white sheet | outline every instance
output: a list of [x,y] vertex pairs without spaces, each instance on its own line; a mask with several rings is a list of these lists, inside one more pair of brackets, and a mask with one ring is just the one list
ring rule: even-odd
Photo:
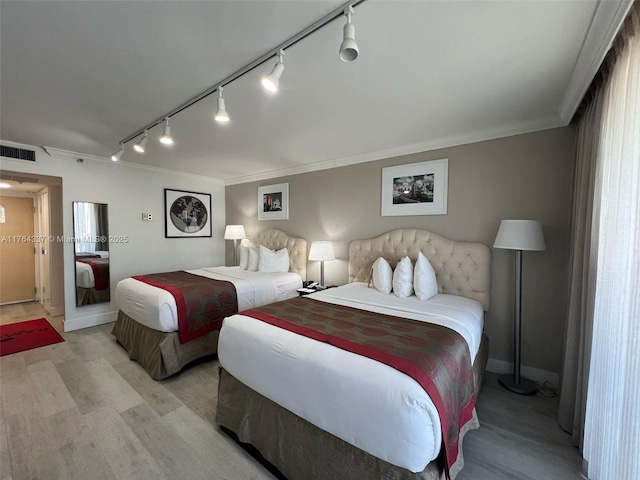
[[[410,377],[384,364],[293,333],[243,315],[237,314],[224,320],[218,344],[218,355],[222,366],[244,384],[322,429],[383,460],[414,472],[420,472],[439,454],[441,443],[440,422],[434,405],[422,387]],[[440,294],[427,301],[420,301],[414,296],[402,299],[392,295],[385,295],[363,283],[354,283],[307,296],[308,301],[319,300],[444,325],[458,331],[469,344],[472,359],[477,355],[483,328],[483,308],[478,302],[462,297]]]
[[[236,289],[240,311],[291,298],[298,296],[296,290],[302,286],[302,280],[299,274],[293,273],[264,273],[242,270],[238,267],[208,267],[189,271],[187,272],[214,279],[229,281],[233,283]],[[178,330],[176,303],[174,297],[167,291],[127,277],[116,285],[116,303],[119,309],[133,319],[150,328],[165,332],[173,332]]]
[[76,286],[82,288],[95,288],[95,280],[92,268],[89,264],[81,262],[76,261]]

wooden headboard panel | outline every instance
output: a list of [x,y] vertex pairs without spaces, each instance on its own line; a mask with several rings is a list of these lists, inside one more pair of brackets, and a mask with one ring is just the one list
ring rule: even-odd
[[306,278],[307,256],[307,243],[305,239],[292,237],[277,229],[265,229],[253,237],[243,240],[243,244],[248,242],[254,246],[261,245],[273,250],[279,250],[283,248],[287,248],[289,254],[290,266],[290,271],[299,274],[304,281]]
[[414,229],[398,229],[371,239],[351,241],[349,249],[349,282],[368,282],[373,262],[379,257],[384,257],[393,269],[402,257],[409,256],[414,264],[420,250],[435,269],[439,293],[459,295],[479,301],[487,312],[490,302],[491,253],[489,247],[480,243],[458,242],[450,240],[429,231]]

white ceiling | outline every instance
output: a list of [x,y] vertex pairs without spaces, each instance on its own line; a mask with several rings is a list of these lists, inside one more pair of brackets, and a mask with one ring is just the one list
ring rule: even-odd
[[[259,79],[273,67],[274,58],[223,88],[231,123],[223,126],[214,121],[215,93],[174,116],[170,124],[176,144],[168,149],[157,142],[161,127],[152,128],[146,154],[136,154],[128,143],[122,161],[220,178],[230,184],[560,126],[568,124],[629,6],[631,1],[384,1],[368,0],[356,7],[353,18],[361,56],[349,64],[337,58],[344,19],[339,18],[288,49],[279,93],[269,95],[259,84]],[[340,1],[0,1],[0,137],[6,141],[106,157],[117,149],[118,142],[235,72],[341,5]]]

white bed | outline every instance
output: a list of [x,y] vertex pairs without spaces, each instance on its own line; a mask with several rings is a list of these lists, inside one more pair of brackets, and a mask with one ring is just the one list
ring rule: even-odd
[[[291,272],[283,273],[264,273],[242,270],[238,267],[210,267],[186,271],[190,273],[213,279],[228,281],[234,284],[238,299],[238,311],[254,308],[263,305],[296,297],[298,288],[302,287],[302,278],[299,274]],[[118,283],[116,289],[116,303],[119,309],[127,315],[143,325],[162,332],[178,332],[178,324],[176,302],[172,294],[165,290],[131,278],[127,278]]]
[[[342,475],[361,478],[441,478],[444,469],[436,460],[441,452],[442,436],[438,412],[425,390],[412,378],[391,367],[373,360],[277,327],[245,315],[238,314],[225,319],[220,334],[218,355],[222,366],[218,413],[218,422],[238,435],[241,441],[252,443],[288,477],[323,478],[318,473],[319,465],[340,465],[323,471],[329,479]],[[372,240],[353,242],[350,248],[350,284],[307,296],[305,300],[327,302],[389,315],[434,323],[455,329],[467,343],[475,369],[484,370],[488,346],[483,335],[484,309],[488,307],[490,252],[485,245],[452,242],[429,232],[405,229]],[[361,282],[376,257],[383,256],[394,265],[403,255],[416,256],[422,250],[436,270],[440,293],[425,302],[414,296],[401,299],[392,294],[385,295]],[[314,427],[298,427],[299,422],[290,423],[284,416],[273,423],[275,428],[283,428],[272,435],[285,445],[286,440],[321,437],[320,446],[339,438],[343,442],[335,452],[293,453],[271,446],[269,437],[259,430],[265,418],[250,421],[248,413],[235,414],[238,409],[256,412],[263,399],[274,403],[276,415],[287,410]],[[238,399],[248,395],[249,399],[244,407],[236,407]],[[453,477],[462,466],[462,454],[452,472]],[[246,393],[234,397],[240,384]],[[476,413],[468,428],[477,426]],[[345,444],[352,449],[341,457]]]
[[[129,353],[131,359],[137,360],[154,379],[162,379],[175,373],[192,360],[217,353],[217,330],[183,344],[178,339],[178,318],[175,298],[167,290],[153,286],[133,278],[126,278],[117,283],[115,297],[119,312],[112,332]],[[238,267],[207,267],[185,271],[204,277],[231,282],[236,289],[239,311],[298,296],[297,291],[306,276],[306,257],[307,245],[304,239],[291,237],[278,230],[268,228],[249,240],[251,244],[264,246],[272,250],[287,249],[289,256],[289,273],[268,273],[243,270]]]

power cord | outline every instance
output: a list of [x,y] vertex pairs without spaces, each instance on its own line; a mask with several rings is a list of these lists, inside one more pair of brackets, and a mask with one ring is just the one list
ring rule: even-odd
[[557,397],[558,393],[557,389],[549,380],[544,382],[536,382],[538,389],[538,391],[541,395],[549,397]]

